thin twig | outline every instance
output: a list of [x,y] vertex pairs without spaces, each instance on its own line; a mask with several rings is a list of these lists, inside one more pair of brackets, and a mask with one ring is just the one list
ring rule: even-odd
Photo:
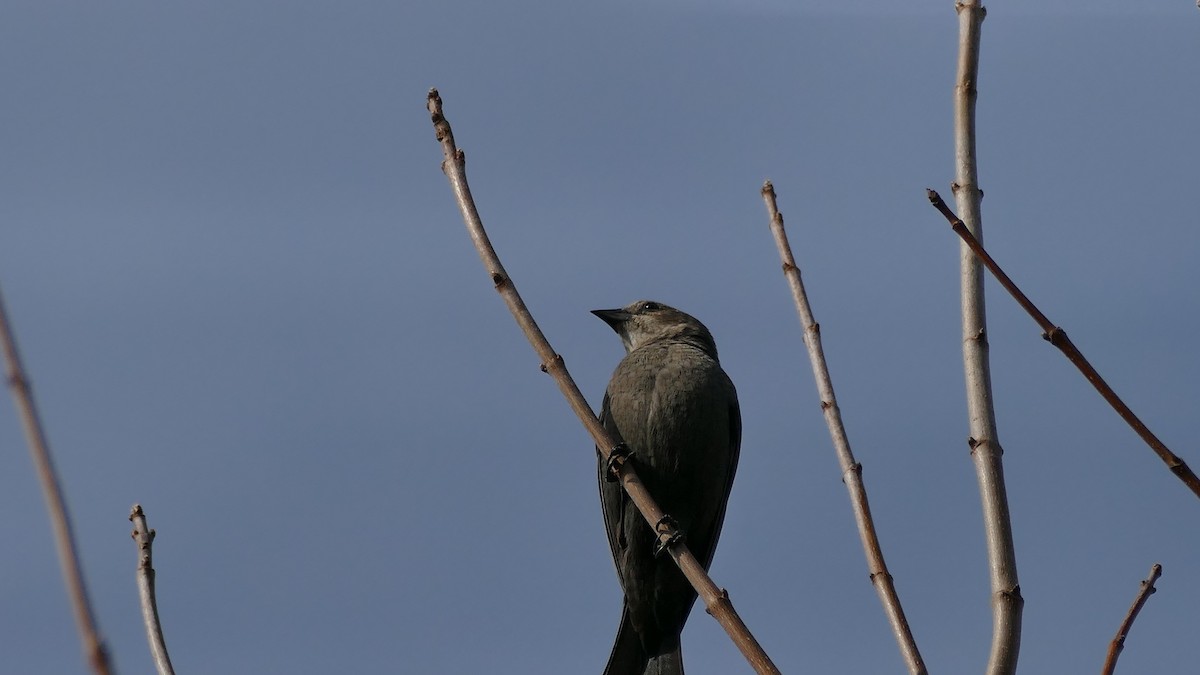
[[101,638],[88,597],[81,565],[75,544],[66,504],[32,394],[31,386],[22,366],[14,335],[2,300],[0,296],[0,338],[6,363],[8,382],[16,403],[53,527],[60,565],[87,661],[93,671],[99,675],[106,675],[112,671],[106,648]]
[[155,530],[149,528],[144,512],[140,504],[134,504],[129,519],[135,525],[131,535],[134,540],[138,550],[137,582],[142,613],[152,657],[159,675],[173,675],[174,673],[166,647],[157,608],[155,587],[156,573],[152,564],[152,545],[156,535]]
[[771,182],[767,180],[761,191],[770,219],[770,225],[781,259],[784,274],[789,284],[803,328],[803,338],[807,348],[824,415],[842,471],[843,481],[847,488],[872,582],[878,594],[907,667],[912,675],[924,675],[927,670],[914,639],[895,588],[892,575],[888,572],[871,513],[862,474],[862,466],[854,458],[842,420],[822,346],[819,324],[814,319],[801,276],[789,243],[782,214],[778,210],[775,191]]
[[926,190],[931,202],[948,221],[954,230],[1017,302],[1038,324],[1043,329],[1043,338],[1059,349],[1067,357],[1110,405],[1129,425],[1180,480],[1196,495],[1200,497],[1200,479],[1181,458],[1176,455],[1155,435],[1146,426],[1105,381],[1069,338],[1064,330],[1053,323],[1040,311],[1004,272],[986,250],[981,242],[966,229],[959,218],[950,210],[934,190]]
[[[442,168],[450,183],[471,238],[494,285],[541,360],[541,369],[552,376],[571,407],[585,426],[606,460],[617,443],[603,427],[567,371],[562,357],[555,352],[537,325],[502,265],[488,238],[470,192],[465,171],[465,154],[456,146],[450,126],[442,112],[442,102],[436,89],[431,89],[426,100],[436,134],[444,153]],[[649,524],[659,532],[660,541],[703,600],[709,613],[721,624],[756,672],[775,674],[779,672],[735,611],[727,593],[715,585],[702,566],[672,528],[663,527],[664,514],[638,477],[632,463],[623,461],[617,465],[622,485]]]
[[[1016,671],[1019,653],[1023,602],[1018,581],[1015,551],[1002,462],[1003,450],[999,440],[992,400],[982,268],[965,246],[960,252],[961,298],[963,354],[970,436],[969,441],[981,499],[988,555],[993,626],[991,647],[986,674],[991,675],[1009,675]],[[983,236],[976,150],[975,115],[981,28],[986,12],[979,0],[962,0],[955,5],[959,21],[959,44],[954,101],[955,168],[954,194],[968,227],[978,236]]]
[[1152,567],[1148,578],[1140,582],[1141,586],[1139,592],[1118,630],[1110,645],[1102,671],[1102,675],[1111,675],[1115,670],[1117,660],[1124,647],[1124,643],[1135,619],[1150,596],[1156,592],[1155,583],[1161,575],[1162,569],[1161,565],[1156,563]]

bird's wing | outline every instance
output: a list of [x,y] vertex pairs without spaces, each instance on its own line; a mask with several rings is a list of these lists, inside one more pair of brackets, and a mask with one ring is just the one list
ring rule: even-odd
[[[625,546],[621,539],[623,513],[625,509],[625,503],[629,498],[619,481],[610,481],[606,473],[607,462],[597,447],[598,465],[598,482],[605,528],[614,560],[619,559],[621,551]],[[611,419],[610,400],[607,391],[603,399],[600,419],[602,426],[611,433],[616,434],[616,429]]]
[[730,494],[740,455],[740,448],[742,429],[740,410],[740,406],[735,395],[729,409],[730,433],[730,440],[731,453],[729,471],[726,486],[726,495]]
[[706,570],[711,563],[716,547],[716,542],[722,529],[728,501],[740,456],[741,425],[740,407],[735,394],[728,410],[729,430],[729,445],[730,449],[729,460],[726,471],[724,491],[720,499],[720,508],[712,524],[711,530],[705,533],[703,541],[708,542],[707,550],[693,553],[703,556],[702,563]]

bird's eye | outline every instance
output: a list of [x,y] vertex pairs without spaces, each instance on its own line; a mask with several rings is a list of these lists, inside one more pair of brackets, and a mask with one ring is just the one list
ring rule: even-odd
[[653,302],[644,302],[639,309],[643,312],[650,311],[654,311],[662,308],[658,303]]

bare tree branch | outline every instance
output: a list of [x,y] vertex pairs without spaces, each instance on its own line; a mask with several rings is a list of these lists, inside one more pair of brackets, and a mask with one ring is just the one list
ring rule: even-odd
[[66,504],[32,394],[31,386],[22,366],[14,335],[0,296],[0,338],[6,363],[8,382],[17,406],[53,528],[60,565],[87,661],[93,671],[99,675],[106,675],[112,671],[108,655],[100,635],[88,597],[81,565],[75,544]]
[[[970,436],[969,442],[981,498],[989,563],[993,629],[991,651],[986,672],[990,675],[1008,675],[1015,672],[1019,654],[1023,601],[1020,592],[1002,461],[1003,451],[999,441],[992,401],[982,268],[965,245],[960,253],[963,353]],[[959,20],[959,48],[954,104],[955,169],[954,194],[968,227],[978,237],[983,236],[976,152],[975,117],[981,25],[986,13],[979,0],[962,0],[955,5]]]
[[822,346],[819,324],[814,319],[801,276],[788,240],[783,217],[778,209],[773,185],[768,180],[761,190],[770,220],[770,225],[781,259],[784,274],[789,284],[804,331],[803,335],[821,402],[821,406],[842,471],[843,481],[847,488],[872,582],[878,594],[907,667],[912,675],[925,675],[927,670],[913,637],[890,573],[887,568],[871,514],[862,474],[862,466],[854,458],[842,420]]
[[1161,575],[1162,569],[1161,565],[1156,563],[1152,567],[1148,578],[1140,582],[1141,586],[1139,592],[1127,613],[1110,645],[1102,671],[1102,675],[1111,675],[1115,670],[1117,660],[1124,647],[1124,643],[1135,619],[1150,596],[1156,592],[1155,583]]
[[658,532],[660,541],[703,600],[709,613],[721,624],[756,672],[775,675],[779,672],[735,611],[726,592],[716,586],[648,492],[631,463],[614,459],[613,452],[617,444],[603,427],[567,371],[562,357],[556,353],[537,325],[502,265],[487,235],[471,195],[465,172],[465,154],[456,146],[449,123],[443,115],[441,99],[436,89],[431,89],[426,100],[436,134],[444,153],[442,168],[450,183],[471,238],[494,285],[541,360],[541,369],[552,376],[559,388],[606,458],[612,462],[624,488],[650,525]]
[[149,528],[144,512],[140,504],[134,504],[129,519],[135,525],[131,535],[138,549],[138,566],[137,579],[141,611],[153,660],[159,675],[174,675],[162,630],[157,608],[155,588],[156,573],[152,564],[152,545],[156,534],[155,530]]
[[1169,470],[1195,494],[1200,497],[1200,479],[1181,458],[1176,455],[1159,439],[1146,426],[1118,396],[1067,336],[1066,331],[1051,322],[1024,294],[999,266],[986,250],[980,240],[973,236],[934,190],[926,190],[931,202],[950,223],[954,230],[1018,303],[1043,329],[1043,338],[1059,349],[1067,357],[1110,405],[1134,430],[1167,466]]

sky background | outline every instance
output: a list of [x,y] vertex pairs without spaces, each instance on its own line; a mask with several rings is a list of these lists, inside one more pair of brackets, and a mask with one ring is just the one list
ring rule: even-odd
[[[0,10],[0,279],[68,496],[97,614],[121,673],[152,672],[137,604],[128,510],[140,502],[155,529],[160,613],[180,673],[598,673],[619,623],[620,595],[600,520],[592,445],[495,294],[473,251],[447,185],[424,102],[429,86],[440,88],[487,229],[518,289],[595,407],[622,350],[617,336],[587,311],[653,297],[696,315],[711,328],[739,394],[745,423],[741,464],[712,573],[783,673],[903,673],[903,666],[869,579],[758,190],[773,179],[818,320],[851,441],[860,462],[889,564],[922,653],[933,673],[981,672],[990,643],[987,566],[963,397],[958,306],[958,241],[923,195],[953,179],[951,103],[958,24],[950,1],[682,2],[37,2],[14,0]],[[994,255],[1165,442],[1197,468],[1199,221],[1200,14],[1192,1],[992,2],[983,30],[978,123],[986,239]],[[989,279],[993,379],[1025,606],[1021,664],[1024,673],[1093,672],[1152,562],[1165,570],[1121,657],[1121,673],[1191,673],[1200,659],[1200,505]],[[0,416],[0,641],[6,673],[84,673],[41,498],[12,405]],[[698,608],[683,635],[688,675],[750,672],[719,626]]]

